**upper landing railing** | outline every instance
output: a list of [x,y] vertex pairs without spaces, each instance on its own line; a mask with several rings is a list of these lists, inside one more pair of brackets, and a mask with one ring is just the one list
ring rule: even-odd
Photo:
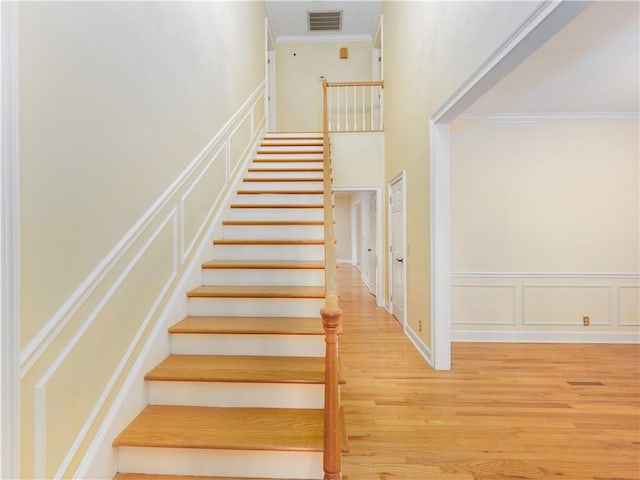
[[383,130],[383,81],[343,82],[331,83],[324,81],[323,86],[324,204],[324,229],[325,297],[324,306],[321,311],[326,344],[325,359],[324,437],[324,456],[323,460],[324,480],[339,480],[341,476],[341,456],[340,405],[338,379],[338,333],[341,329],[341,311],[339,307],[336,277],[336,254],[334,224],[330,132],[370,132]]
[[325,117],[327,121],[328,132],[361,132],[380,131],[384,130],[383,119],[383,103],[384,81],[340,82],[325,82],[323,84],[326,101]]

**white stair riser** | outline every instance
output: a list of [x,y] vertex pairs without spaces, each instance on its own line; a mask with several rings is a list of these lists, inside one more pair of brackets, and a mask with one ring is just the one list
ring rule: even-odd
[[296,193],[294,194],[236,194],[236,195],[232,203],[250,204],[269,204],[288,205],[311,204],[323,204],[323,194],[314,194]]
[[235,260],[239,259],[256,260],[307,260],[312,261],[324,259],[324,245],[318,245],[214,245],[213,252],[213,258],[223,260]]
[[322,139],[324,135],[320,132],[314,131],[309,132],[265,132],[264,140],[273,139],[279,139],[283,137],[290,137],[294,138],[295,137],[315,138]]
[[244,181],[242,184],[241,189],[246,190],[258,191],[265,190],[287,191],[290,190],[300,191],[311,190],[323,190],[323,182],[319,181],[315,182],[311,181],[297,182],[270,182],[272,181],[264,182],[248,182]]
[[229,213],[226,218],[229,220],[296,220],[319,221],[323,221],[324,217],[324,210],[321,208],[231,208]]
[[257,153],[254,158],[259,159],[266,159],[270,160],[274,159],[278,160],[282,159],[293,160],[298,160],[303,159],[310,160],[308,159],[317,160],[323,160],[324,157],[323,154],[317,153],[302,153],[298,154],[276,153]]
[[246,173],[246,178],[298,178],[319,179],[323,178],[323,172],[318,172],[284,171],[276,172],[270,171],[264,172],[254,171],[250,171]]
[[288,148],[310,147],[320,149],[324,146],[321,140],[272,140],[266,140],[260,145],[259,150],[269,147],[279,147],[283,149]]
[[[280,144],[284,144],[288,145],[293,143],[294,144],[304,144],[302,145],[311,144],[318,145],[322,146],[322,136],[318,137],[312,138],[291,138],[265,137],[260,144],[264,145],[268,145],[273,143]],[[305,135],[305,137],[312,137],[312,135]],[[292,137],[289,134],[288,137]]]
[[288,479],[293,478],[311,480],[323,478],[322,452],[297,452],[275,451],[190,449],[139,447],[119,447],[118,462],[118,471],[148,474],[157,474],[191,476],[214,476],[275,478]]
[[325,280],[324,273],[324,269],[213,269],[207,268],[203,270],[203,285],[240,285],[244,286],[259,285],[286,286],[290,285],[305,286],[323,286]]
[[250,408],[299,408],[322,409],[324,402],[324,384],[285,384],[263,383],[217,382],[185,382],[151,381],[148,385],[148,404],[153,405],[181,405],[192,406]]
[[317,161],[309,162],[254,162],[252,165],[253,168],[266,169],[280,169],[284,170],[294,168],[301,168],[305,169],[314,168],[323,168],[323,163],[321,158]]
[[323,225],[223,225],[223,239],[232,240],[275,240],[279,239],[284,240],[322,240],[324,237],[324,229]]
[[[325,355],[325,348],[324,335],[287,335],[265,334],[173,334],[170,339],[171,345],[171,353],[176,354],[189,355],[243,355],[266,356],[308,356],[321,357]],[[318,319],[319,325],[322,320]]]
[[302,152],[317,153],[322,150],[322,146],[305,146],[295,145],[291,146],[269,145],[259,146],[258,150],[260,153],[281,152]]
[[227,298],[189,298],[188,305],[189,315],[198,316],[251,316],[274,317],[313,317],[318,315],[325,299],[311,298]]

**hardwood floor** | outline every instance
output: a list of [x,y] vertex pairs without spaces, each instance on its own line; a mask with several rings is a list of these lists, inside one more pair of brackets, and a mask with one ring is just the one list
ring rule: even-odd
[[454,480],[542,479],[603,480],[640,479],[640,345],[592,345],[453,343],[453,371],[437,373],[425,362],[402,332],[400,325],[385,311],[375,306],[375,300],[361,283],[358,271],[342,265],[338,270],[344,333],[341,337],[340,351],[347,383],[341,388],[350,452],[343,456],[343,473],[346,480],[402,479],[419,480],[443,479]]

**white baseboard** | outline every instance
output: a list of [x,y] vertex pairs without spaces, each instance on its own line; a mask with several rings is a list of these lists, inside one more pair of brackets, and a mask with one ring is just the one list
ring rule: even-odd
[[[144,375],[168,355],[170,351],[168,327],[188,315],[188,302],[186,292],[200,285],[202,280],[201,264],[210,259],[214,233],[227,209],[235,192],[242,180],[241,174],[252,160],[252,155],[248,154],[243,160],[234,173],[235,177],[230,179],[228,188],[191,260],[186,267],[167,303],[114,401],[101,424],[73,478],[92,479],[111,478],[117,473],[118,465],[117,452],[112,446],[112,441],[147,405],[147,387],[143,379]],[[249,152],[255,152],[260,141],[264,134],[264,128],[257,132]]]
[[336,260],[338,264],[347,264],[351,265],[352,264],[352,260],[350,259],[338,259]]
[[424,342],[418,334],[408,325],[406,325],[404,331],[406,335],[409,339],[414,345],[418,351],[433,368],[433,364],[431,352],[428,346]]
[[632,332],[579,332],[545,331],[506,331],[484,330],[454,330],[451,337],[453,342],[500,342],[506,343],[510,342],[515,343],[601,343],[624,344],[636,344],[640,343],[640,331]]

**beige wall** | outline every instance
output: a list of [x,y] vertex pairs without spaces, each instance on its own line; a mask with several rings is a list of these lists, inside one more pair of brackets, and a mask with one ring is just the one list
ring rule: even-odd
[[[297,43],[280,43],[276,44],[277,109],[277,131],[320,131],[322,127],[322,83],[320,78],[323,74],[329,82],[370,80],[372,75],[371,57],[371,42],[331,42]],[[349,59],[340,59],[339,53],[341,46],[349,49]]]
[[169,293],[185,270],[220,197],[231,181],[229,174],[263,124],[264,36],[264,7],[258,2],[86,2],[24,3],[18,5],[19,62],[21,338],[22,477],[72,475],[158,317]]
[[[546,123],[502,124],[468,124],[455,126],[451,139],[451,199],[452,321],[456,330],[561,330],[569,333],[635,331],[640,323],[640,191],[640,135],[637,123]],[[582,318],[590,316],[592,330],[583,329]]]
[[382,187],[385,182],[384,176],[385,170],[384,150],[385,140],[384,133],[331,133],[331,145],[333,176],[333,187]]
[[390,1],[384,3],[384,44],[386,177],[387,181],[405,169],[407,173],[407,241],[409,247],[407,262],[407,315],[409,327],[418,333],[418,321],[422,322],[423,328],[419,335],[427,346],[431,346],[429,273],[430,269],[429,200],[429,118],[458,87],[485,61],[531,12],[537,2],[420,2]]

